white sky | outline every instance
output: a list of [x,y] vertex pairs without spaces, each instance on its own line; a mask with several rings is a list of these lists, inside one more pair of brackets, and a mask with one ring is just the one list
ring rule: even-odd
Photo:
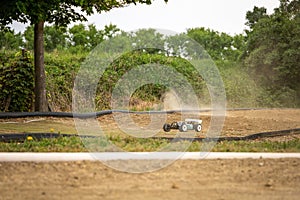
[[[246,12],[253,9],[254,6],[262,7],[266,7],[268,13],[272,13],[274,8],[279,7],[279,0],[170,0],[167,4],[162,0],[156,0],[150,5],[133,5],[123,8],[114,9],[108,12],[87,17],[89,21],[85,24],[95,24],[98,29],[103,29],[104,26],[110,24],[114,24],[123,31],[130,31],[142,28],[154,28],[165,29],[177,32],[184,32],[188,28],[203,27],[212,29],[216,31],[228,33],[232,35],[242,33],[245,28],[245,21]],[[13,28],[17,31],[23,31],[25,26],[19,23],[14,23]]]

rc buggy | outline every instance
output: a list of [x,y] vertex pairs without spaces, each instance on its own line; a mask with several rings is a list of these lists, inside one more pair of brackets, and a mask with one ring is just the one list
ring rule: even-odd
[[169,132],[172,129],[177,129],[182,132],[185,132],[189,130],[196,130],[194,131],[200,132],[202,129],[202,120],[196,119],[185,119],[185,121],[180,121],[169,124],[168,123],[164,124],[163,129],[165,132]]

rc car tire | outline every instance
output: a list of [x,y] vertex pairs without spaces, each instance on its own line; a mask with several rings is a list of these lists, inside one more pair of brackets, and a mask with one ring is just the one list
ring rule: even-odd
[[170,132],[171,128],[171,125],[169,124],[164,124],[163,129],[165,132]]
[[179,128],[180,131],[182,132],[186,132],[188,128],[186,124],[182,124]]
[[195,125],[194,129],[196,130],[194,131],[200,132],[202,130],[202,126],[200,124],[196,124],[198,125]]

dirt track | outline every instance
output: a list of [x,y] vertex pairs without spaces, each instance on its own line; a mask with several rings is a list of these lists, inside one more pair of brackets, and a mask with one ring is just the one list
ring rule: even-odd
[[[272,110],[263,110],[231,111],[227,111],[224,125],[220,136],[243,136],[259,132],[263,132],[280,130],[300,128],[300,109],[277,109]],[[76,133],[74,122],[73,118],[47,118],[45,117],[41,118],[36,118],[0,119],[0,133],[29,132],[49,132],[53,128],[56,132],[58,131],[62,133]],[[114,118],[123,115],[116,112],[116,114],[102,116],[98,118],[100,126],[102,127],[104,131],[117,133],[121,132]],[[149,115],[141,114],[131,114],[133,121],[137,126],[145,128],[150,123],[150,119]],[[200,137],[205,137],[211,121],[211,113],[207,112],[200,113],[200,117],[203,121],[203,130],[197,135]],[[166,122],[170,123],[174,121],[183,120],[183,116],[180,114],[168,114]],[[169,136],[175,135],[178,131],[173,129],[170,133],[166,133],[162,130],[157,134]],[[190,119],[194,116],[193,114],[187,115]],[[18,129],[12,128],[18,126]],[[126,126],[130,126],[130,124],[126,124]]]
[[[109,168],[98,162],[71,162],[49,163],[0,163],[0,199],[131,199],[181,199],[295,199],[299,199],[300,193],[300,159],[260,159],[256,160],[246,159],[242,160],[202,160],[194,161],[190,160],[178,161],[170,166],[156,172],[143,174],[131,174],[119,172]],[[268,111],[236,111],[228,112],[222,134],[227,136],[238,135],[245,135],[257,132],[295,128],[300,128],[300,110],[270,110]],[[210,118],[209,114],[201,116],[204,121],[204,129],[202,134],[205,134]],[[105,116],[98,119],[112,127],[112,116]],[[172,114],[167,120],[176,120],[182,116]],[[144,123],[145,119],[135,116],[138,123]],[[60,122],[70,125],[70,120],[60,120]]]
[[142,199],[146,200],[151,199],[198,199],[290,199],[299,199],[300,191],[300,159],[286,159],[270,160],[262,159],[254,160],[248,159],[246,160],[222,160],[178,161],[166,168],[155,172],[142,174],[131,174],[119,172],[112,169],[108,168],[99,162],[71,162],[49,163],[1,163],[0,167],[1,171],[0,178],[0,199],[130,199]]
[[[273,109],[275,110],[249,110],[231,111],[227,111],[223,128],[220,136],[243,136],[261,132],[275,131],[282,130],[300,128],[300,109],[285,109],[279,110]],[[104,131],[111,132],[111,131],[116,132],[120,131],[115,121],[116,117],[122,118],[127,114],[120,114],[116,114],[103,116],[98,119],[100,124]],[[207,131],[211,121],[211,112],[204,112],[200,113],[200,117],[203,121],[203,129],[200,133],[196,133],[198,137],[206,137]],[[137,126],[142,127],[147,127],[150,121],[149,115],[145,115],[132,114],[131,116],[134,122]],[[176,121],[184,120],[184,116],[180,114],[167,114],[167,122],[170,123]],[[179,132],[177,130],[173,130],[169,133],[165,133],[162,129],[157,135],[164,136],[172,136]],[[193,113],[192,115],[186,114],[189,119],[194,117]],[[129,127],[131,125],[126,123]]]

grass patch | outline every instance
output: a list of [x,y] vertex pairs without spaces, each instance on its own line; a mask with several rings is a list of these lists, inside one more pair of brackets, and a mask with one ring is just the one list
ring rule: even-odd
[[[111,143],[123,150],[132,152],[134,151],[141,152],[156,151],[162,148],[164,148],[169,144],[169,140],[139,138],[115,136],[109,136],[107,140],[91,138],[65,137],[61,137],[50,139],[43,139],[38,141],[34,140],[26,140],[21,143],[12,142],[10,143],[0,143],[0,151],[3,152],[86,152],[90,150],[102,152],[119,151],[116,149],[111,147]],[[236,141],[224,141],[216,143],[212,150],[214,152],[300,152],[300,138],[296,138],[286,141]],[[187,151],[196,152],[201,150],[202,142],[192,142]],[[172,149],[168,149],[171,151],[176,151],[183,143],[177,143],[174,144]]]
[[224,141],[217,143],[215,147],[214,146],[213,151],[218,152],[300,152],[300,138],[296,138],[291,140],[285,141],[234,141]]
[[35,119],[31,121],[25,121],[25,119],[22,120],[22,119],[17,122],[14,121],[10,122],[0,122],[0,133],[29,133],[27,132],[34,133],[41,132],[68,133],[66,134],[72,133],[76,133],[75,125],[74,124],[73,119],[67,119],[62,120],[56,119],[56,122],[52,119]]
[[38,141],[33,139],[34,140],[26,140],[22,142],[0,143],[0,151],[3,152],[82,152],[86,151],[86,149],[79,138],[77,137],[60,137],[56,138],[48,139],[43,139]]

